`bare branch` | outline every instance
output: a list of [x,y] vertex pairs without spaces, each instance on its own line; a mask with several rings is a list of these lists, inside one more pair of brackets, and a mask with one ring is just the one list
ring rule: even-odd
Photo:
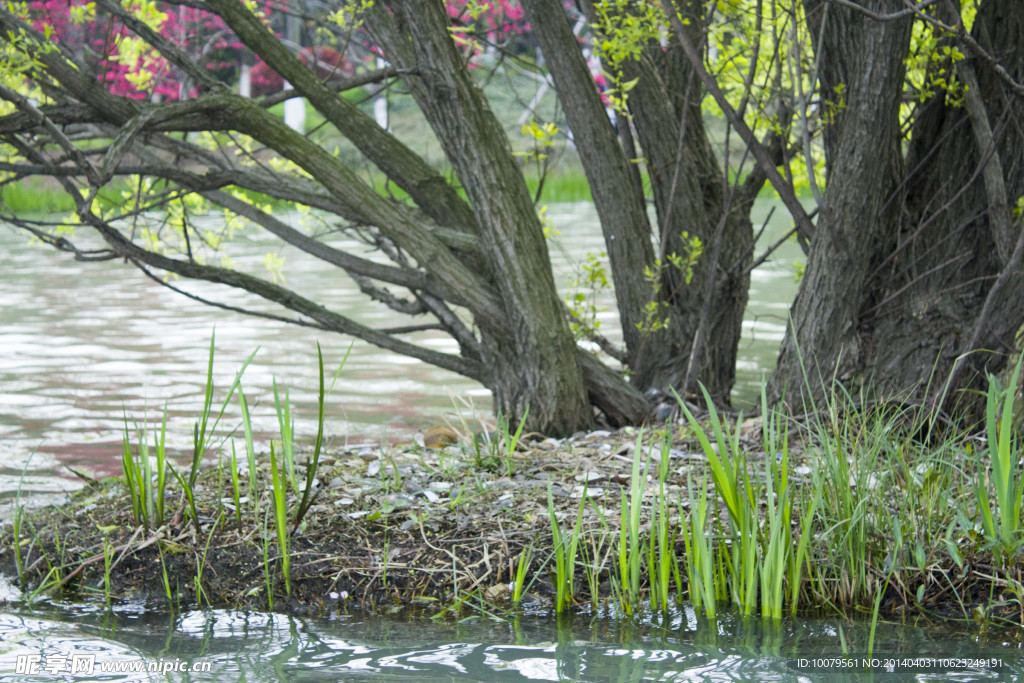
[[467,327],[449,307],[446,302],[426,292],[418,292],[417,295],[424,304],[438,320],[443,329],[447,332],[459,343],[461,354],[465,357],[478,360],[481,358],[481,350],[479,341]]
[[81,150],[76,147],[56,125],[31,102],[25,97],[1,84],[0,85],[0,98],[13,104],[36,124],[52,136],[53,140],[64,150],[68,157],[74,160],[92,182],[97,185],[102,185],[99,172],[92,164],[88,162]]
[[439,224],[475,232],[477,223],[469,206],[442,177],[418,155],[394,137],[379,127],[373,119],[329,88],[295,55],[271,34],[258,18],[237,0],[206,0],[207,8],[220,16],[243,42],[307,98],[312,105],[391,179],[410,195],[419,206]]
[[814,232],[814,226],[806,212],[796,197],[793,187],[780,176],[768,153],[754,135],[745,121],[739,118],[715,80],[706,70],[701,55],[688,36],[674,8],[669,0],[661,0],[663,8],[673,26],[674,32],[694,70],[725,115],[727,119],[751,151],[796,222],[801,245],[806,252],[808,244]]
[[[326,83],[325,87],[335,92],[343,92],[375,83],[395,78],[407,72],[394,67],[386,67],[345,79]],[[266,96],[258,101],[261,106],[268,108],[295,97],[302,97],[303,93],[294,89],[290,89]]]
[[913,4],[908,0],[904,0],[907,8],[893,13],[879,14],[868,9],[849,0],[827,0],[827,2],[854,10],[862,14],[875,21],[883,22],[895,20],[911,14],[919,13],[925,8],[937,2],[937,0],[923,0]]
[[420,301],[416,300],[410,301],[394,295],[387,289],[374,285],[370,279],[359,275],[350,275],[361,291],[371,299],[383,304],[394,311],[411,316],[420,315],[427,312],[425,305]]
[[14,216],[5,216],[4,221],[28,232],[44,243],[49,245],[60,251],[71,253],[76,261],[89,262],[107,261],[120,258],[112,249],[83,250],[78,248],[67,236],[56,236],[35,226],[31,222],[22,220]]
[[980,87],[973,68],[965,59],[956,64],[957,73],[963,81],[965,86],[964,101],[971,123],[973,135],[978,156],[983,160],[981,172],[988,201],[988,214],[991,225],[993,239],[1000,262],[1005,267],[1011,264],[1011,252],[1013,241],[1010,206],[1002,164],[997,143],[989,121],[988,112],[982,99]]

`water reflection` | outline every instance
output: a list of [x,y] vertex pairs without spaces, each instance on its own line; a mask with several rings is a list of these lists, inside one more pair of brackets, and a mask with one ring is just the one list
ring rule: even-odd
[[[0,673],[0,680],[54,680],[50,677],[13,675],[21,656],[66,657],[95,654],[98,667],[104,662],[177,663],[173,680],[207,680],[370,681],[403,679],[489,681],[560,681],[821,680],[821,675],[799,670],[798,658],[841,656],[839,628],[853,653],[865,652],[869,625],[824,618],[771,622],[725,614],[715,623],[706,623],[690,610],[647,621],[527,616],[498,620],[472,618],[459,623],[437,622],[421,617],[393,618],[338,614],[322,619],[303,619],[277,614],[210,610],[171,615],[126,609],[115,612],[81,605],[0,613]],[[876,634],[875,657],[1001,657],[1001,670],[979,668],[917,675],[913,680],[1016,680],[1024,676],[1024,658],[1018,650],[996,640],[986,641],[943,623],[901,625],[881,623]],[[159,677],[142,672],[99,675],[99,667],[94,676],[74,679],[154,680]],[[849,680],[875,680],[885,673],[857,675]],[[209,667],[203,674],[186,669]]]

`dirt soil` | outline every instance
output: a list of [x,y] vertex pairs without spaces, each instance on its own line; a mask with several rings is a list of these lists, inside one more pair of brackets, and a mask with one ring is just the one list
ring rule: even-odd
[[[197,532],[177,482],[167,484],[167,523],[147,530],[135,522],[126,488],[120,478],[96,482],[70,496],[67,503],[27,513],[22,522],[22,563],[29,586],[36,585],[55,567],[50,579],[63,589],[103,598],[105,567],[110,566],[110,591],[115,599],[139,599],[167,603],[164,570],[175,605],[206,604],[267,609],[269,584],[275,608],[297,613],[319,613],[341,601],[368,609],[391,604],[449,606],[461,596],[474,596],[496,604],[507,602],[520,553],[529,545],[533,548],[528,599],[544,601],[555,592],[546,570],[536,572],[552,550],[549,496],[563,527],[573,527],[585,490],[589,500],[582,510],[587,552],[598,553],[607,571],[616,561],[621,490],[628,491],[638,430],[598,431],[559,440],[527,434],[508,458],[501,445],[463,439],[445,448],[357,446],[321,455],[314,503],[289,542],[291,596],[284,593],[266,453],[260,456],[258,508],[247,495],[248,471],[240,462],[240,508],[236,516],[229,469],[210,462],[203,467],[194,490],[200,525]],[[677,442],[666,446],[672,468],[667,489],[671,501],[685,500],[686,471],[700,477],[706,460],[696,445]],[[11,524],[0,535],[0,571],[17,576]],[[647,501],[656,483],[655,471],[662,452],[661,437],[646,433],[641,447],[651,455]],[[288,491],[289,530],[300,496]],[[305,468],[296,466],[296,479],[304,480]],[[581,600],[589,597],[580,576]]]

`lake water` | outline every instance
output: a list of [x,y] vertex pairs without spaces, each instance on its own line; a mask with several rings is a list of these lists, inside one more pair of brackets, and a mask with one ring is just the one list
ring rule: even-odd
[[[723,614],[711,625],[687,610],[652,619],[636,621],[581,617],[562,619],[530,615],[507,619],[469,618],[459,622],[436,622],[426,618],[368,617],[337,613],[321,619],[301,619],[278,614],[206,610],[174,615],[126,609],[115,611],[80,606],[0,612],[0,680],[54,680],[43,671],[29,676],[30,656],[40,656],[34,663],[68,673],[72,660],[89,673],[64,679],[161,680],[166,676],[140,672],[101,673],[101,667],[153,666],[168,669],[167,680],[338,681],[422,680],[427,681],[633,681],[948,680],[1021,680],[1024,676],[1024,658],[998,638],[986,638],[939,623],[879,624],[870,660],[867,653],[868,625],[835,618],[764,621]],[[861,673],[836,677],[851,664],[862,666]],[[842,640],[851,659],[843,660]]]
[[[271,435],[277,427],[271,391],[272,379],[291,388],[299,435],[315,435],[317,371],[316,342],[323,346],[326,371],[332,377],[352,339],[213,308],[169,290],[122,262],[84,263],[29,241],[26,234],[0,225],[0,500],[8,500],[18,488],[36,502],[79,484],[63,465],[102,475],[120,474],[120,444],[125,420],[155,423],[167,407],[169,449],[183,454],[190,449],[192,424],[201,407],[211,333],[216,328],[215,384],[225,391],[246,358],[259,348],[243,379],[256,430]],[[326,433],[330,444],[408,441],[419,431],[458,413],[470,420],[490,417],[489,391],[464,377],[356,341],[329,397]],[[738,369],[737,405],[754,403],[761,374],[772,369],[795,286],[793,263],[801,255],[795,243],[786,243],[774,259],[754,271]],[[287,285],[368,325],[383,327],[408,324],[408,319],[371,304],[338,269],[290,248],[280,250]],[[602,253],[603,242],[592,205],[584,203],[551,206],[548,214],[560,234],[552,238],[551,253],[557,281],[567,293],[581,261],[588,252]],[[274,237],[255,235],[231,245],[234,265],[261,274],[264,256],[279,245]],[[191,293],[231,305],[280,312],[252,297],[219,285],[173,281]],[[598,300],[602,330],[615,342],[621,339],[611,293]],[[761,242],[767,244],[788,228],[789,220],[777,210]],[[456,344],[440,333],[415,340],[437,350],[456,353]],[[765,200],[754,208],[754,224],[763,223],[776,203]],[[354,242],[337,241],[336,246],[360,249]],[[237,413],[230,413],[229,428],[238,424]]]

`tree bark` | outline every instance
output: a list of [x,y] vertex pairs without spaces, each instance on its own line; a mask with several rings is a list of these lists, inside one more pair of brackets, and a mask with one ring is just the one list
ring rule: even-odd
[[[897,244],[876,276],[875,310],[870,311],[870,333],[864,336],[869,350],[864,370],[882,395],[897,395],[913,401],[945,396],[944,407],[952,413],[976,419],[983,416],[988,373],[999,373],[1018,347],[1018,334],[1024,321],[1024,270],[1020,261],[1009,258],[1021,236],[1022,218],[1012,216],[1012,202],[1024,194],[1024,107],[1002,79],[966,49],[967,58],[955,65],[947,62],[939,66],[969,76],[960,82],[977,88],[964,94],[975,102],[957,106],[941,92],[928,102],[913,128],[904,183]],[[1011,0],[987,0],[980,5],[972,31],[973,38],[1019,82],[1024,75],[1024,4]],[[993,285],[1002,277],[1002,285],[993,292]],[[978,129],[991,131],[988,140]],[[951,23],[957,18],[941,15]]]
[[[918,403],[929,400],[958,416],[976,420],[983,415],[988,374],[1003,369],[1017,346],[1024,315],[1021,219],[1009,204],[1024,194],[1024,108],[1006,76],[1019,82],[1024,74],[1024,5],[1013,0],[986,0],[980,4],[970,36],[1003,70],[997,74],[990,59],[975,58],[959,36],[941,35],[947,47],[959,44],[968,59],[934,63],[947,76],[956,73],[961,92],[940,90],[916,114],[903,159],[897,118],[909,17],[878,22],[855,10],[822,0],[805,0],[804,5],[820,63],[823,109],[835,116],[824,132],[828,182],[818,227],[772,386],[773,396],[808,394],[820,399],[833,375],[847,383],[862,384],[876,397]],[[949,25],[959,22],[952,3],[937,3],[936,17]],[[866,2],[865,8],[880,15],[901,10],[900,2]]]
[[[811,36],[822,35],[815,56],[820,65],[820,89],[826,116],[825,145],[827,184],[807,263],[769,389],[772,398],[819,400],[826,392],[833,375],[844,380],[864,365],[861,313],[874,302],[860,299],[870,276],[895,245],[895,227],[899,206],[890,200],[902,179],[901,133],[898,119],[912,19],[907,17],[885,22],[874,22],[858,11],[821,0],[804,0]],[[862,4],[866,9],[880,13],[894,12],[902,7],[900,0],[868,0]]]
[[[749,275],[745,267],[752,260],[753,236],[748,213],[761,183],[730,188],[722,166],[710,144],[700,107],[702,89],[693,69],[672,36],[667,50],[655,41],[645,46],[640,57],[622,63],[622,80],[637,83],[628,93],[628,106],[648,171],[657,217],[657,258],[662,262],[660,295],[656,296],[637,268],[625,275],[647,290],[643,303],[655,299],[668,304],[668,327],[639,335],[629,355],[635,386],[693,390],[695,386],[684,387],[688,375],[704,384],[716,401],[727,405],[735,378],[736,357],[749,286]],[[664,265],[669,254],[685,255],[687,249],[682,233],[701,239],[705,251],[695,265],[691,282],[686,282],[685,273]],[[700,2],[682,0],[675,7],[687,17],[691,40],[700,42],[704,18]],[[595,4],[587,0],[581,4],[591,23],[599,23]],[[616,287],[620,287],[620,276],[616,272]]]
[[413,63],[407,64],[425,96],[421,104],[467,195],[479,227],[481,243],[508,322],[503,330],[482,327],[484,360],[492,369],[492,387],[496,409],[513,422],[529,414],[528,424],[535,430],[561,436],[592,424],[592,414],[576,352],[576,345],[555,286],[545,238],[523,177],[509,152],[510,146],[501,126],[471,78],[447,30],[449,25],[442,4],[436,0],[411,0],[389,4],[398,26],[408,37]]
[[615,292],[627,354],[627,363],[634,372],[634,384],[642,389],[648,386],[648,373],[639,368],[641,356],[652,358],[668,355],[667,344],[658,344],[664,350],[652,349],[645,355],[640,348],[647,343],[639,329],[644,319],[644,308],[651,297],[651,288],[642,276],[645,268],[653,267],[655,258],[650,224],[642,190],[634,181],[631,161],[624,153],[589,69],[569,24],[562,4],[556,0],[525,0],[523,6],[542,51],[575,142],[599,217],[612,271]]

